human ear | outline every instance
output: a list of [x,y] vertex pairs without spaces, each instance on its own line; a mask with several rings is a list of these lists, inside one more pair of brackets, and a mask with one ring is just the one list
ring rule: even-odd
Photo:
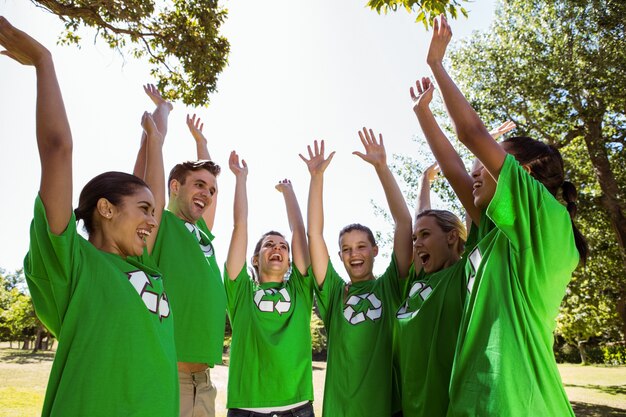
[[373,253],[375,258],[377,256],[379,251],[379,247],[378,246],[374,246],[373,249]]
[[107,219],[111,219],[113,215],[113,212],[115,207],[108,199],[104,198],[100,198],[97,203],[96,206],[97,209],[99,214],[103,217]]
[[170,193],[171,194],[175,195],[178,193],[180,185],[179,181],[173,178],[169,185]]
[[459,234],[458,230],[454,229],[447,233],[447,239],[448,245],[452,246],[456,244],[458,242],[459,238]]
[[531,170],[530,166],[526,164],[527,165],[522,165],[522,167],[526,172],[530,174],[532,173]]

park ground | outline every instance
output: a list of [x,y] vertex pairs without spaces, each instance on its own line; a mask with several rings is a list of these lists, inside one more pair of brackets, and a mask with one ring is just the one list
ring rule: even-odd
[[[54,356],[52,352],[33,353],[9,348],[7,343],[0,345],[0,417],[22,417],[39,416],[44,397],[48,377]],[[562,363],[559,367],[567,393],[577,417],[626,417],[626,366],[615,367],[597,366],[585,366]],[[212,371],[212,378],[218,389],[217,408],[217,417],[226,417],[226,387],[228,370],[227,366],[216,366]],[[326,366],[326,362],[313,362],[313,374],[315,393],[315,414],[321,417],[321,412]]]

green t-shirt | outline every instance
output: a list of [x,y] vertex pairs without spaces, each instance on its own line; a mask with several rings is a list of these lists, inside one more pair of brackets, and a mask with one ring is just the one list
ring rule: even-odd
[[165,285],[174,312],[176,349],[178,361],[189,362],[206,363],[210,366],[222,362],[226,312],[226,298],[221,274],[217,264],[212,243],[213,237],[202,218],[194,225],[181,219],[166,209],[162,216],[156,241],[152,252],[152,256],[165,277]]
[[395,255],[392,255],[392,261],[384,274],[377,279],[348,284],[338,275],[329,260],[326,276],[322,287],[315,286],[319,311],[326,328],[328,336],[328,357],[324,396],[323,416],[332,417],[338,416],[347,417],[389,417],[394,410],[393,397],[393,319],[401,300],[399,278]]
[[179,416],[178,384],[172,315],[159,272],[143,264],[143,260],[150,262],[148,256],[124,259],[117,255],[100,251],[77,233],[75,219],[73,214],[65,231],[58,236],[50,232],[43,203],[38,196],[35,203],[35,211],[30,233],[30,248],[25,260],[25,274],[38,317],[59,341],[48,384],[42,415],[66,417],[155,416]]
[[293,265],[291,274],[288,280],[281,283],[269,283],[259,284],[252,280],[244,266],[235,280],[229,279],[225,268],[225,285],[232,330],[227,401],[227,408],[254,408],[283,406],[313,399],[312,374],[312,351],[310,327],[313,299],[312,277],[302,276]]
[[396,359],[401,391],[403,417],[442,417],[446,415],[449,401],[448,390],[457,337],[467,292],[465,274],[465,263],[461,260],[451,266],[436,272],[427,274],[422,270],[417,274],[412,266],[403,296],[405,300],[396,313]]
[[552,350],[555,319],[567,285],[579,259],[574,241],[570,217],[564,206],[551,195],[544,186],[529,175],[509,154],[500,173],[495,194],[487,210],[487,214],[496,227],[481,240],[469,256],[468,263],[474,275],[474,281],[459,335],[450,388],[450,406],[447,416],[575,416],[563,388]]

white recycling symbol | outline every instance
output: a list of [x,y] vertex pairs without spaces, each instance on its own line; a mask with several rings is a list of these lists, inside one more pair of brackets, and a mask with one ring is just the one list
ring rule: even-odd
[[189,232],[193,234],[196,238],[202,251],[203,251],[205,257],[210,257],[214,255],[214,250],[212,245],[209,240],[207,245],[202,245],[202,238],[204,234],[197,226],[189,222],[185,222],[185,225]]
[[[291,306],[291,301],[290,296],[286,288],[279,289],[281,290],[271,288],[266,290],[260,289],[255,292],[254,297],[254,301],[261,312],[273,312],[275,311],[281,314],[288,312]],[[272,296],[278,293],[283,297],[275,301],[266,299],[264,299],[266,295]]]
[[419,309],[412,311],[410,304],[411,299],[418,293],[424,302],[432,292],[432,287],[422,282],[417,282],[412,285],[407,298],[401,307],[397,310],[396,316],[398,319],[402,319],[413,318],[418,313]]
[[146,306],[150,312],[159,316],[159,319],[167,318],[170,314],[170,310],[169,301],[165,292],[160,295],[147,289],[150,284],[150,280],[144,271],[139,270],[128,273],[129,280],[132,285],[140,296]]
[[[354,325],[358,324],[367,320],[376,321],[382,316],[382,302],[372,293],[363,293],[365,294],[352,295],[345,301],[344,316],[348,322]],[[366,301],[365,300],[369,301],[370,307],[365,312],[361,311],[357,312],[356,306]]]
[[473,269],[468,279],[467,289],[470,294],[472,293],[473,287],[475,281],[476,273],[482,261],[482,255],[478,247],[476,247],[469,256],[469,261],[472,268]]

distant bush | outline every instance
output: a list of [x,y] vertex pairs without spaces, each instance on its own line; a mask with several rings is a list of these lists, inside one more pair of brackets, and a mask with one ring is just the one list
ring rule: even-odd
[[608,343],[602,347],[603,358],[603,362],[607,365],[626,365],[626,342],[617,342],[615,343]]

